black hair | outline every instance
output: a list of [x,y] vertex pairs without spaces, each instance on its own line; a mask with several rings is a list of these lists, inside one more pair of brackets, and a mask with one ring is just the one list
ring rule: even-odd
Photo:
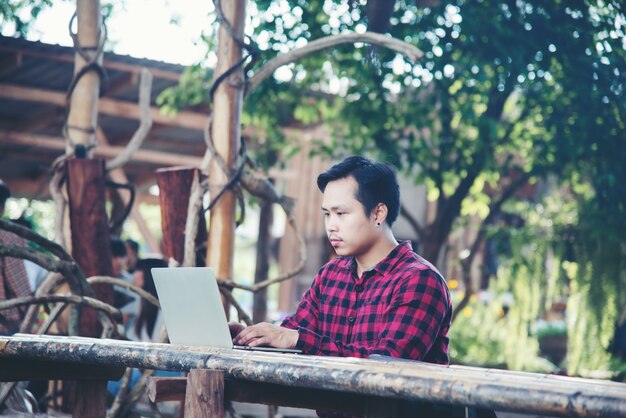
[[131,239],[126,239],[125,242],[130,248],[132,248],[135,253],[138,253],[139,249],[139,243]]
[[110,240],[110,250],[111,248],[112,257],[123,257],[127,256],[127,249],[125,244],[124,241],[117,237],[111,237]]
[[11,197],[11,193],[9,188],[0,178],[0,206],[4,206],[7,199]]
[[397,179],[395,166],[385,163],[376,162],[362,156],[350,156],[318,176],[317,185],[323,193],[329,182],[353,176],[358,185],[355,198],[363,205],[366,216],[370,216],[373,209],[380,203],[386,204],[388,212],[386,221],[391,227],[399,215],[400,202],[399,185]]
[[[139,312],[135,324],[135,332],[140,338],[142,329],[145,323],[147,333],[150,338],[152,338],[158,313],[158,308],[153,304],[142,298],[140,303]],[[143,289],[155,297],[157,296],[151,269],[155,267],[167,267],[168,265],[165,260],[158,258],[139,259],[135,270],[143,272]]]

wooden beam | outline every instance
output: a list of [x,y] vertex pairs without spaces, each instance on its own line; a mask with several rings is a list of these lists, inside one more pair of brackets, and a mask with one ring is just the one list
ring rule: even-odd
[[4,74],[19,67],[22,61],[22,54],[16,51],[12,51],[6,54],[0,55],[0,75]]
[[17,334],[12,336],[0,336],[0,357],[11,359],[18,358],[142,368],[161,370],[184,371],[205,367],[224,371],[226,378],[276,384],[284,388],[296,387],[327,390],[345,394],[355,394],[469,406],[537,415],[591,417],[626,417],[626,384],[615,382],[534,373],[456,366],[448,366],[388,358],[372,359],[343,358],[233,350],[87,338]]
[[107,381],[85,381],[75,385],[74,404],[72,410],[72,418],[82,418],[86,417],[97,418],[106,418],[107,390]]
[[[35,147],[47,150],[55,150],[64,151],[64,138],[30,134],[14,131],[4,131],[0,130],[0,141],[5,141],[15,145]],[[133,155],[132,161],[157,165],[160,166],[185,166],[198,167],[201,161],[200,157],[180,155],[158,151],[139,149]],[[94,156],[107,159],[113,158],[123,151],[124,147],[116,146],[98,145],[94,150]]]
[[[99,73],[92,68],[77,78],[70,97],[69,112],[66,125],[67,130],[66,153],[68,154],[74,151],[74,145],[80,145],[87,146],[95,142],[95,131],[97,124],[99,94],[101,81]],[[93,63],[101,66],[102,60],[102,51],[99,47],[104,40],[101,36],[101,26],[100,1],[96,0],[76,1],[76,17],[77,33],[73,43],[83,49],[82,54],[77,51],[75,55],[74,77],[80,74]]]
[[59,379],[80,380],[119,380],[124,374],[125,368],[123,367],[69,363],[49,362],[51,361],[36,359],[12,359],[0,358],[0,380],[5,382],[14,381],[41,380]]
[[[98,275],[111,276],[113,272],[108,219],[105,208],[106,203],[104,185],[105,170],[104,161],[100,159],[78,159],[74,158],[66,161],[65,165],[67,176],[67,188],[73,258],[87,277]],[[91,336],[99,336],[102,329],[98,321],[95,310],[82,307],[79,319],[80,329],[80,335]],[[109,284],[99,283],[92,286],[97,298],[108,304],[113,304],[113,287]]]
[[[65,93],[51,90],[25,87],[6,83],[0,83],[0,98],[23,101],[28,101],[48,104],[65,107]],[[207,115],[200,113],[182,110],[172,117],[162,114],[159,108],[155,107],[151,107],[151,115],[154,123],[164,125],[181,127],[190,129],[203,130],[207,121]],[[136,103],[135,103],[103,97],[98,101],[99,113],[131,119],[140,119],[140,109]]]
[[[184,67],[179,65],[181,71],[170,71],[157,68],[153,68],[148,65],[152,63],[163,64],[152,60],[134,59],[141,62],[134,64],[123,62],[119,62],[114,59],[115,55],[105,52],[104,57],[103,64],[106,69],[110,69],[138,74],[141,72],[142,67],[148,68],[154,77],[175,81],[179,80]],[[62,52],[57,51],[51,52],[47,52],[40,50],[31,50],[24,48],[18,48],[6,45],[0,45],[0,52],[5,53],[18,53],[24,56],[29,56],[43,58],[52,61],[74,63],[74,50],[68,47]],[[62,48],[57,46],[55,48]]]
[[48,107],[40,109],[38,112],[33,112],[26,114],[27,118],[12,126],[10,129],[21,132],[32,132],[47,128],[51,126],[62,126],[64,119],[63,109],[56,107]]
[[[229,171],[234,171],[241,135],[241,116],[244,84],[243,67],[235,67],[241,59],[242,49],[232,36],[243,37],[247,0],[233,0],[220,3],[224,19],[230,22],[230,30],[222,23],[218,33],[217,63],[214,78],[219,77],[233,68],[238,68],[220,83],[215,92],[213,99],[213,109],[211,135],[217,153],[225,162]],[[216,203],[210,213],[210,226],[207,244],[206,264],[215,268],[217,277],[232,278],[236,217],[236,194],[231,190],[227,190]],[[226,174],[214,158],[210,168],[209,181],[209,191],[212,199],[228,184],[230,172]]]
[[[373,416],[375,405],[388,413],[396,406],[397,400],[359,394],[343,393],[321,389],[284,386],[270,383],[241,380],[226,378],[224,385],[224,401],[251,403],[309,409],[316,409],[323,405],[325,409],[362,416],[369,410],[368,417]],[[183,377],[151,377],[148,383],[148,395],[151,402],[176,401],[185,401],[187,378]]]
[[195,369],[190,371],[187,384],[184,407],[184,416],[187,418],[224,418],[225,414],[224,407],[224,372],[220,370]]
[[[151,252],[158,252],[160,251],[158,242],[148,227],[142,216],[138,210],[138,201],[135,201],[131,210],[130,216],[135,221],[147,244]],[[109,175],[113,181],[124,184],[129,183],[129,181],[124,170],[120,167],[110,171]],[[108,140],[101,128],[97,128],[96,136],[100,145],[108,146],[109,144]],[[118,194],[126,207],[130,202],[130,192],[118,188]]]
[[[188,207],[193,183],[200,174],[197,168],[175,167],[167,169],[160,169],[156,171],[156,177],[159,188],[159,196],[161,212],[162,243],[165,260],[172,258],[182,265],[184,261],[185,247],[185,230],[187,219]],[[196,249],[200,243],[206,242],[206,226],[205,219],[202,214],[198,221],[198,227],[195,239]]]
[[110,81],[104,93],[108,96],[113,96],[118,93],[127,89],[131,86],[137,84],[140,76],[136,73],[123,73],[116,77],[115,81]]

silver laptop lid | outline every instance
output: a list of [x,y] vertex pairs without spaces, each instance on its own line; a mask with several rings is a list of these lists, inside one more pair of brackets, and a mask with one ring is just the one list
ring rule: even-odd
[[152,272],[170,342],[175,344],[232,349],[233,345],[214,271],[211,267],[178,267],[176,268],[153,268]]

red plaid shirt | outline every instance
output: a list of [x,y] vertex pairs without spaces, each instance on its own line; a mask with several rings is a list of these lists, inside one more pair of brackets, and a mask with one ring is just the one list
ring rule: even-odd
[[285,319],[282,326],[300,331],[296,347],[307,354],[318,355],[365,358],[373,354],[377,354],[442,364],[448,364],[448,332],[450,325],[452,309],[448,288],[443,278],[434,266],[412,251],[411,245],[407,242],[396,246],[387,257],[359,278],[356,273],[356,260],[352,257],[337,258],[324,265],[316,276],[313,284],[303,297],[295,314]]
[[[32,293],[30,287],[24,265],[24,261],[22,259],[7,257],[0,257],[0,301],[4,301],[12,298],[28,296]],[[3,320],[0,323],[0,335],[11,334],[17,332],[27,307],[22,307],[0,310],[0,316]],[[22,238],[8,231],[0,230],[0,243],[4,245],[26,246],[26,241]]]

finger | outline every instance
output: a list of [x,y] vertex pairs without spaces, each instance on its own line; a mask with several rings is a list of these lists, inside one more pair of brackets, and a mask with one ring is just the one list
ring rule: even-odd
[[237,337],[237,344],[243,345],[247,345],[249,341],[258,337],[259,337],[259,335],[255,327],[251,326],[252,327],[248,327],[241,332]]
[[271,346],[269,337],[264,336],[263,337],[259,337],[255,339],[254,339],[247,344],[248,345],[252,347],[261,346]]

